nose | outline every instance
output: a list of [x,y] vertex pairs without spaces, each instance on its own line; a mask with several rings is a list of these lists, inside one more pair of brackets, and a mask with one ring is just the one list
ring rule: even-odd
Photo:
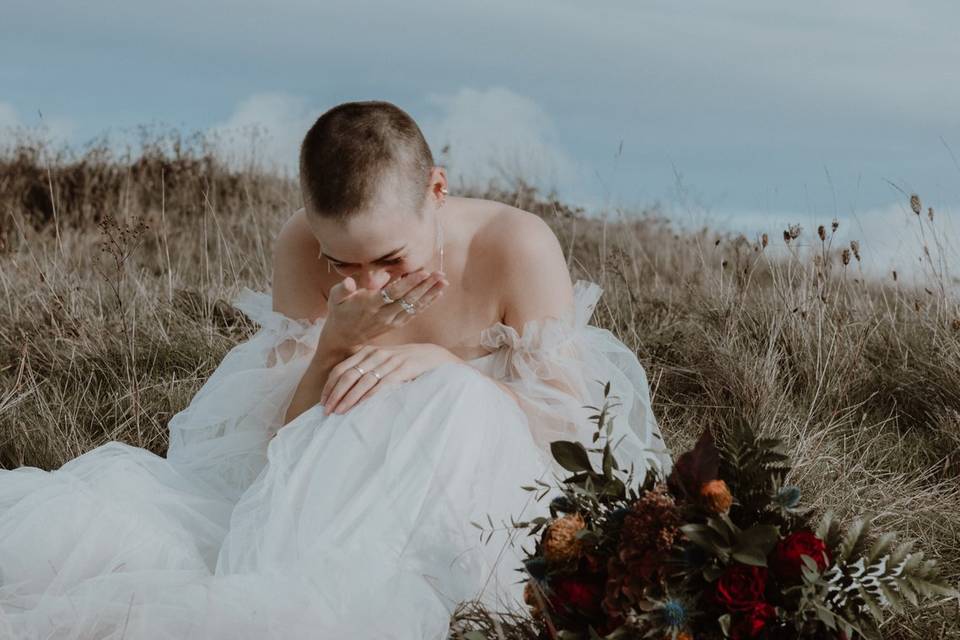
[[359,288],[374,290],[378,290],[388,283],[390,279],[390,273],[385,269],[379,268],[377,269],[364,269],[357,273],[354,277]]

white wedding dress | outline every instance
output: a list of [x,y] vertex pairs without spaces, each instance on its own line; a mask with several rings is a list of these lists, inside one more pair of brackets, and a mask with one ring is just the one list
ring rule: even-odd
[[[233,304],[261,326],[253,336],[233,348],[185,409],[172,417],[167,458],[113,440],[48,472],[30,466],[0,472],[0,638],[49,639],[430,639],[443,640],[458,602],[477,598],[500,611],[522,608],[521,546],[533,549],[524,531],[508,531],[508,523],[548,514],[547,501],[520,487],[564,473],[548,454],[551,440],[578,439],[590,448],[596,427],[585,404],[601,405],[606,380],[623,405],[615,409],[613,436],[619,462],[633,463],[640,477],[651,466],[669,474],[672,461],[652,412],[645,372],[633,353],[609,331],[587,324],[602,290],[597,284],[581,280],[575,284],[575,305],[568,318],[531,321],[520,332],[499,322],[481,332],[481,343],[491,353],[466,363],[447,363],[406,383],[389,385],[343,414],[325,415],[318,405],[279,429],[285,409],[306,367],[324,321],[295,321],[273,311],[269,294],[244,289]],[[488,542],[471,522],[500,528]],[[519,404],[489,378],[508,384],[523,401]]]

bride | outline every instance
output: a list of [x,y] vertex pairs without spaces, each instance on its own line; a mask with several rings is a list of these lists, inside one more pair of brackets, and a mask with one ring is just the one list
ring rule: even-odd
[[[300,179],[305,206],[286,221],[275,243],[272,292],[243,289],[232,303],[260,326],[257,333],[231,350],[185,409],[170,419],[167,457],[112,440],[49,472],[28,466],[0,472],[0,637],[75,639],[445,638],[457,603],[475,598],[499,612],[522,607],[522,544],[508,522],[547,514],[546,504],[521,487],[560,471],[548,452],[551,440],[579,440],[589,447],[596,426],[586,405],[601,406],[605,381],[619,400],[612,435],[619,458],[642,474],[651,467],[668,474],[672,463],[650,406],[646,375],[635,355],[610,332],[588,323],[602,290],[592,281],[571,281],[559,242],[545,222],[533,214],[486,200],[448,196],[446,176],[410,115],[387,101],[344,103],[324,113],[308,131],[300,149]],[[483,541],[477,526],[497,530]]]

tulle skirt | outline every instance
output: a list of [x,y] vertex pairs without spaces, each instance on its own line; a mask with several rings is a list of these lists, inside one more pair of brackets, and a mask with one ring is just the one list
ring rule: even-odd
[[609,382],[618,403],[607,426],[621,466],[633,465],[639,479],[651,468],[668,475],[673,464],[652,412],[645,371],[632,351],[609,331],[587,324],[602,290],[597,284],[578,280],[570,317],[526,322],[522,332],[498,322],[481,333],[480,342],[490,353],[472,361],[445,364],[403,384],[390,384],[341,415],[314,407],[281,428],[283,415],[313,355],[324,320],[298,321],[273,311],[269,294],[244,289],[233,304],[260,325],[260,330],[230,351],[185,408],[169,420],[170,443],[166,458],[116,441],[104,444],[49,472],[30,467],[0,472],[0,638],[59,640],[124,639],[443,639],[447,634],[451,615],[462,601],[477,600],[496,612],[522,609],[523,549],[533,550],[533,541],[510,523],[550,514],[546,504],[559,490],[529,492],[522,487],[565,475],[549,453],[552,440],[576,440],[589,447],[596,428],[590,418],[604,402],[603,383]]
[[[260,439],[261,451],[231,452],[242,467],[261,454],[264,460],[254,480],[239,494],[210,479],[226,477],[231,460],[210,458],[206,469],[193,458],[185,465],[115,441],[78,456],[53,473],[27,467],[0,473],[0,636],[16,638],[179,638],[445,638],[456,604],[475,598],[500,610],[522,608],[521,545],[533,546],[507,523],[546,514],[546,506],[520,487],[538,478],[547,481],[552,464],[533,441],[523,412],[503,390],[473,367],[453,362],[429,371],[411,382],[389,386],[343,414],[324,415],[319,405],[299,416],[270,439]],[[500,530],[490,537],[473,523]]]

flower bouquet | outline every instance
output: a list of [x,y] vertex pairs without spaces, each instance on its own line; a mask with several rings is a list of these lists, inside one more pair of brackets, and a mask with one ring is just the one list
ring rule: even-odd
[[[513,523],[537,541],[533,552],[524,550],[525,599],[540,637],[561,639],[638,638],[702,639],[717,638],[878,638],[885,610],[902,611],[927,596],[960,596],[937,576],[935,562],[912,550],[912,542],[895,545],[892,534],[871,535],[868,519],[859,519],[844,529],[829,511],[815,524],[809,510],[802,507],[799,487],[783,484],[790,464],[781,439],[760,437],[744,420],[716,432],[707,427],[693,449],[680,455],[666,479],[655,466],[635,488],[633,467],[622,469],[611,448],[610,384],[604,386],[604,405],[590,418],[598,424],[591,449],[576,441],[551,442],[552,457],[571,474],[557,487],[562,491],[549,504],[549,516]],[[546,493],[554,487],[539,481],[524,490]],[[600,456],[600,469],[594,469],[589,453]]]

